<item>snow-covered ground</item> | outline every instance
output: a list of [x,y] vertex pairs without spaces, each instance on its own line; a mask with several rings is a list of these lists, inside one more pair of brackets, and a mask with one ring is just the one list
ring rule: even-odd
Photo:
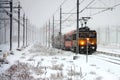
[[[56,49],[50,48],[45,47],[38,43],[33,45],[32,45],[21,51],[18,51],[14,50],[14,55],[10,55],[5,59],[9,61],[9,64],[4,64],[6,63],[1,64],[0,69],[0,80],[120,80],[120,65],[111,63],[107,61],[103,60],[104,59],[98,56],[102,56],[116,59],[120,60],[119,58],[115,58],[110,56],[106,56],[102,54],[97,54],[89,55],[88,58],[88,62],[86,62],[86,55],[80,54],[76,55],[72,52],[68,51],[64,51]],[[115,53],[120,54],[120,49],[119,47],[115,48],[115,47],[99,45],[97,50],[100,51],[109,52],[114,54]],[[76,56],[76,59],[74,60],[73,61],[73,56]],[[119,63],[120,63],[120,61],[115,61]]]
[[120,45],[98,45],[98,47],[97,51],[107,52],[113,54],[120,54]]

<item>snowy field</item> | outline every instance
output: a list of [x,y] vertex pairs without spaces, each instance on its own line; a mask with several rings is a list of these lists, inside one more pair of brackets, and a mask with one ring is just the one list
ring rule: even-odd
[[[89,55],[88,58],[88,62],[86,62],[86,55],[81,54],[77,55],[75,55],[75,53],[68,51],[64,51],[56,49],[51,48],[47,48],[37,43],[37,44],[32,45],[21,51],[14,51],[14,55],[9,54],[7,58],[6,56],[5,59],[3,63],[0,62],[0,80],[120,80],[120,65],[111,63],[104,60],[100,57],[98,56],[102,56],[112,58],[119,60],[118,63],[120,63],[120,59],[116,57],[106,56],[102,54],[97,54],[97,52],[92,55]],[[119,54],[120,52],[119,48],[115,48],[106,46],[99,45],[98,47],[98,51],[104,51],[112,53],[116,53]],[[77,56],[75,60],[73,60],[73,56]]]

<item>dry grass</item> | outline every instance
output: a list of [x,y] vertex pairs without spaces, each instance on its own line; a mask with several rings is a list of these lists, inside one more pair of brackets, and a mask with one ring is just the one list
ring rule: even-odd
[[97,79],[95,80],[100,80],[104,79],[100,76],[95,78]]
[[64,77],[62,72],[58,72],[55,74],[51,74],[50,79],[51,80],[63,80]]
[[9,64],[9,61],[5,58],[0,57],[0,68],[2,64]]
[[5,73],[0,74],[0,79],[3,80],[37,80],[35,79],[31,76],[29,75],[32,74],[28,71],[30,70],[28,64],[22,63],[21,64],[18,60],[17,64],[12,65],[10,68],[5,71]]
[[64,65],[63,64],[59,65],[55,64],[57,65],[52,65],[51,69],[54,70],[61,70],[59,71],[63,70]]
[[96,75],[96,72],[92,72],[94,71],[90,72],[90,74],[95,75]]

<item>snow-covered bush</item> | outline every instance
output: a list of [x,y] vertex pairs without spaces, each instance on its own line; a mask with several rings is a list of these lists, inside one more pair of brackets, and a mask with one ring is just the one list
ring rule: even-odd
[[64,77],[62,72],[58,72],[55,74],[51,74],[50,79],[51,80],[63,80]]
[[3,80],[35,80],[37,79],[33,79],[35,78],[29,74],[31,74],[30,71],[29,65],[25,63],[20,63],[18,60],[18,63],[13,65],[5,71],[5,73],[0,74],[0,79]]
[[3,64],[9,64],[9,61],[5,58],[0,57],[0,66]]
[[63,70],[64,65],[63,64],[59,65],[55,64],[57,65],[52,65],[51,69],[54,70],[61,70],[59,71]]

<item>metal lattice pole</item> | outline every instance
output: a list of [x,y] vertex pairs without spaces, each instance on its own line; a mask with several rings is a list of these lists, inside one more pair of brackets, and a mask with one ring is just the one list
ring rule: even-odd
[[50,47],[50,20],[49,23],[49,36],[48,45],[49,43],[48,47]]
[[47,23],[46,25],[46,47],[47,45]]
[[27,47],[28,39],[28,28],[27,30],[28,24],[28,19],[26,17],[26,45]]
[[23,47],[25,47],[25,13],[23,16]]
[[61,36],[63,34],[61,34],[62,22],[62,7],[60,5],[60,33],[59,31],[60,39],[60,50],[61,48],[61,43],[62,45],[61,41],[62,43],[61,39],[62,41]]
[[53,37],[52,35],[53,43],[52,42],[53,45],[53,49],[54,47],[54,15],[53,18]]
[[77,26],[76,30],[77,28],[76,40],[76,54],[80,53],[79,52],[79,47],[78,43],[79,35],[79,0],[77,0]]
[[12,16],[13,18],[13,0],[11,0],[10,3],[10,51],[12,51],[12,28],[13,24],[12,26],[13,21]]
[[18,5],[18,49],[20,46],[20,2]]

